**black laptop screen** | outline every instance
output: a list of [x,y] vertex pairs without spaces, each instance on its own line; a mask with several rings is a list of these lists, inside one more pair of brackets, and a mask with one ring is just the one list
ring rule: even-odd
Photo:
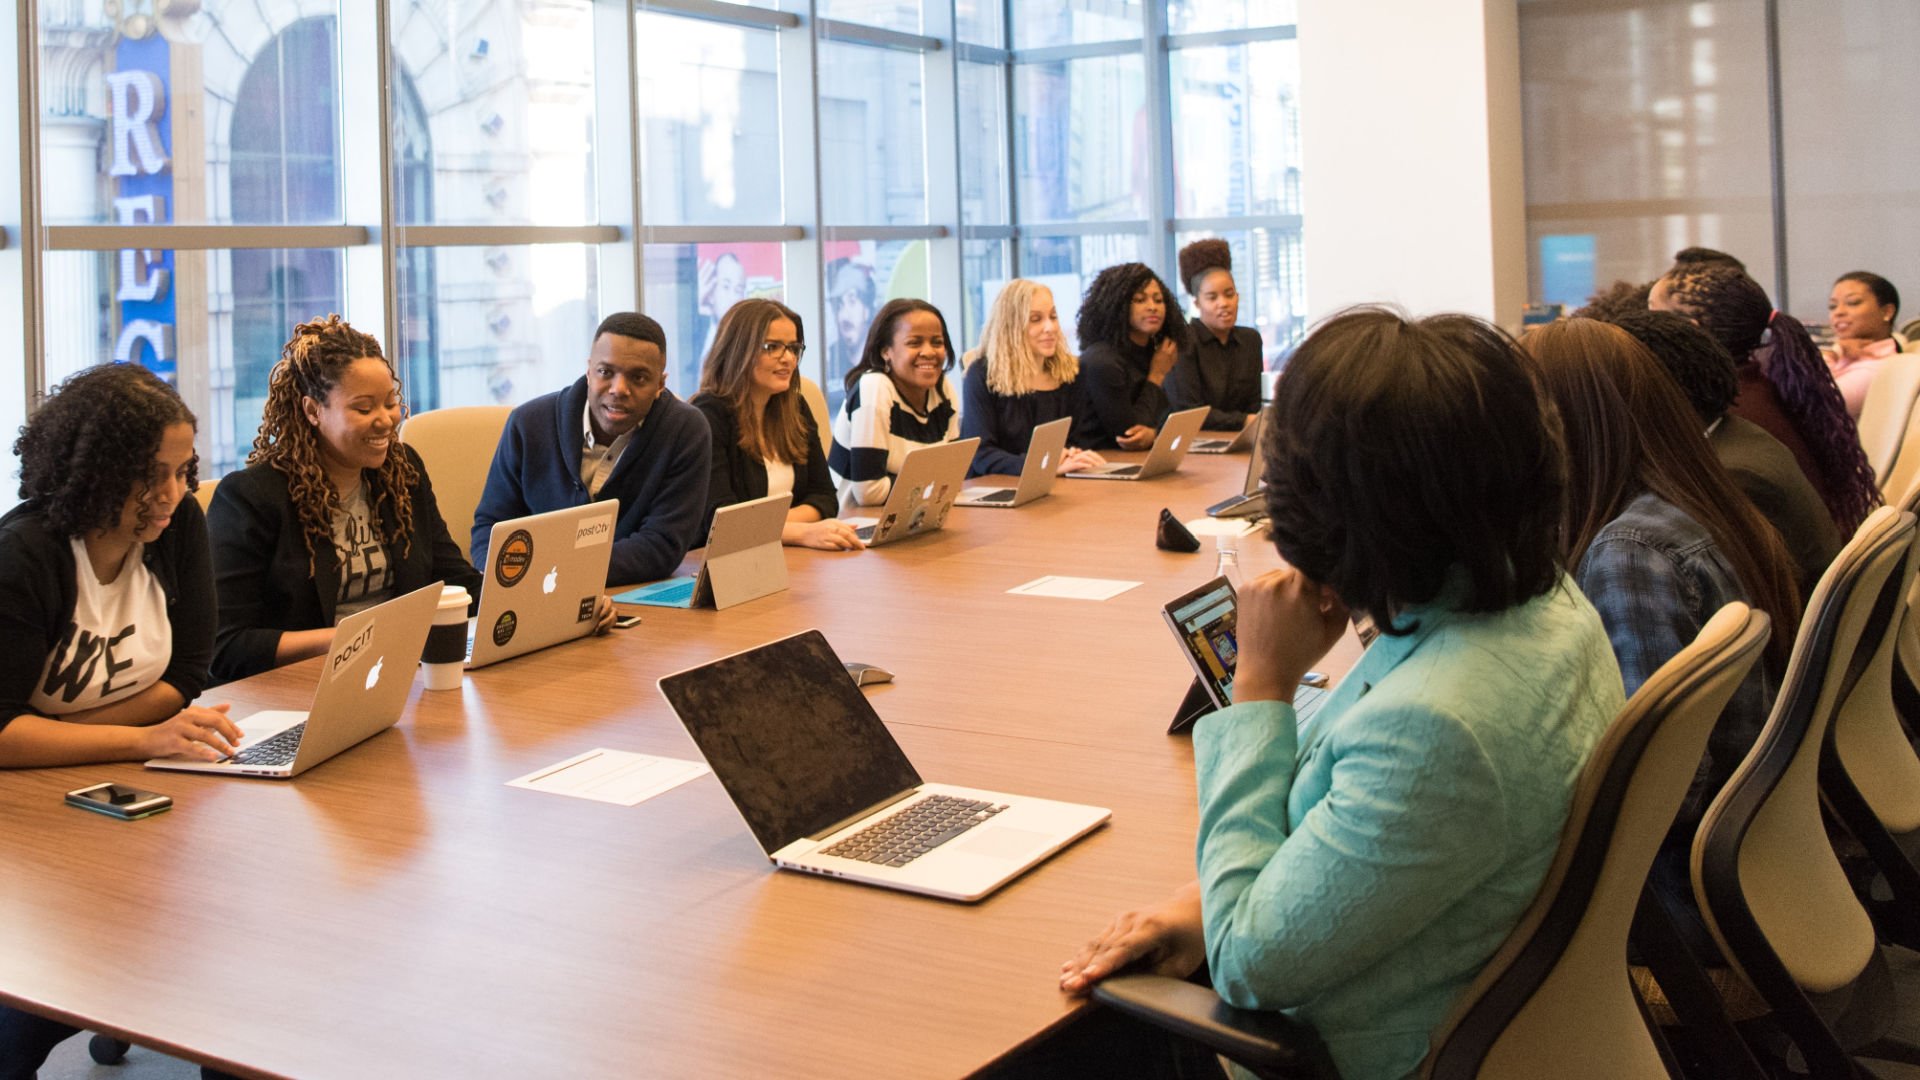
[[766,852],[771,853],[921,783],[920,777],[817,629],[661,679],[661,689]]

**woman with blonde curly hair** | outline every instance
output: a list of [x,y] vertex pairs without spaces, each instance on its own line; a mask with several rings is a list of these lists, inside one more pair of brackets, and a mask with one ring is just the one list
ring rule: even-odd
[[268,397],[247,468],[221,480],[208,513],[220,610],[213,673],[220,680],[234,679],[325,652],[337,622],[346,616],[437,581],[466,587],[477,605],[481,575],[468,563],[448,533],[419,455],[396,438],[405,413],[399,379],[377,340],[334,316],[299,324],[270,375]]
[[[1084,386],[1078,382],[1079,361],[1064,345],[1053,293],[1045,285],[1017,278],[1004,285],[987,314],[980,346],[966,355],[962,395],[961,438],[981,438],[969,475],[1021,475],[1033,428],[1057,419],[1074,417],[1083,405]],[[1060,472],[1072,472],[1104,464],[1104,459],[1093,451],[1070,448],[1060,461]]]

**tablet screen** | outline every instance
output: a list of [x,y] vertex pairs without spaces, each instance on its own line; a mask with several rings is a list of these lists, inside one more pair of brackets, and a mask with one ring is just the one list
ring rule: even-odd
[[1168,604],[1165,609],[1169,624],[1187,652],[1190,663],[1216,708],[1223,708],[1232,703],[1232,689],[1237,658],[1237,616],[1236,599],[1232,586],[1223,576]]

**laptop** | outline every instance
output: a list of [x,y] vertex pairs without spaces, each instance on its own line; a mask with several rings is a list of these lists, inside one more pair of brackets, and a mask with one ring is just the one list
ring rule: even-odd
[[1256,412],[1232,438],[1214,437],[1205,437],[1194,440],[1190,448],[1190,453],[1207,454],[1222,454],[1241,451],[1252,446],[1256,437],[1255,430],[1260,422],[1261,413]]
[[977,901],[1109,819],[1108,809],[924,782],[819,631],[811,630],[659,679],[660,687],[769,859],[778,867],[957,900]]
[[1072,478],[1092,479],[1143,480],[1175,471],[1184,458],[1208,411],[1205,406],[1173,413],[1168,416],[1144,462],[1132,464],[1113,464],[1066,474]]
[[1241,493],[1209,506],[1207,512],[1209,516],[1223,518],[1260,517],[1266,514],[1263,449],[1262,444],[1265,416],[1261,413],[1248,428],[1251,432],[1251,450]]
[[857,525],[856,534],[869,548],[940,529],[959,492],[980,440],[976,437],[915,448],[907,453],[892,486],[890,494],[877,519],[851,518],[850,522],[870,522]]
[[438,582],[343,618],[337,625],[310,708],[305,711],[267,710],[234,721],[244,735],[233,756],[215,763],[179,757],[146,760],[147,768],[290,779],[394,725],[398,720],[408,698],[426,639],[434,619],[443,586]]
[[493,524],[480,599],[466,667],[477,668],[590,634],[595,627],[594,610],[598,597],[604,594],[619,501],[610,499]]
[[672,578],[613,595],[615,602],[677,608],[709,607],[723,609],[788,588],[788,577],[781,537],[792,496],[780,494],[723,506],[715,512],[701,568],[697,575]]
[[[1169,728],[1169,735],[1186,730],[1202,716],[1232,704],[1234,675],[1237,664],[1237,595],[1226,577],[1218,577],[1164,605],[1163,617],[1180,645],[1195,677]],[[1322,686],[1305,681],[1296,688],[1293,704],[1299,721],[1306,721],[1318,712],[1328,693]],[[1324,677],[1314,673],[1309,678],[1323,684]]]
[[956,505],[1010,508],[1020,506],[1044,497],[1050,493],[1058,476],[1059,461],[1065,450],[1072,422],[1071,417],[1064,417],[1033,428],[1023,468],[1017,486],[1012,488],[992,488],[977,486],[963,489],[955,501]]

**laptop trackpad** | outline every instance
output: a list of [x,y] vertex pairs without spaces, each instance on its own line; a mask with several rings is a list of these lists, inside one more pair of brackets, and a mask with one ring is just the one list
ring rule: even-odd
[[1056,839],[1050,834],[1009,827],[980,829],[972,835],[956,840],[953,846],[956,851],[998,859],[1023,859],[1048,847]]

